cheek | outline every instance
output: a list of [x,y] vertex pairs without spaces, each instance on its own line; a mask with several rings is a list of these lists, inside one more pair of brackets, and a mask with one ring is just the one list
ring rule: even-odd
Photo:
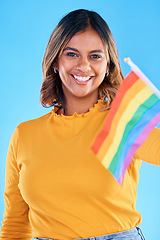
[[63,82],[63,78],[67,78],[70,73],[72,68],[71,64],[67,63],[62,63],[64,64],[59,64],[59,75]]
[[74,63],[75,62],[71,61],[70,60],[63,57],[60,59],[59,58],[58,64],[59,70],[62,70],[67,72],[68,71],[73,67]]
[[104,79],[106,72],[106,67],[104,67],[100,66],[97,70],[97,76],[99,80],[99,82],[102,82]]
[[59,67],[59,75],[62,81],[66,81],[65,80],[67,77],[67,75],[69,71],[67,67],[68,66],[62,65]]
[[98,74],[103,75],[105,75],[107,67],[107,62],[105,61],[102,63],[96,64],[94,67],[94,68]]

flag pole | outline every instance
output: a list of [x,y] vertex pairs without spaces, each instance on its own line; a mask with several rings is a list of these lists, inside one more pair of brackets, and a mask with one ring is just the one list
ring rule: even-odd
[[124,61],[128,63],[128,64],[131,68],[131,70],[132,70],[136,73],[138,77],[142,79],[146,84],[147,85],[152,89],[159,99],[160,97],[160,92],[154,85],[146,76],[138,67],[138,66],[133,63],[129,57],[125,58]]

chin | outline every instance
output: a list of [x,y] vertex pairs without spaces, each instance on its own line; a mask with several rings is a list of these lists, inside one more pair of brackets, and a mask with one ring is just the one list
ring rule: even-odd
[[82,93],[78,92],[76,93],[72,93],[75,97],[79,98],[88,97],[90,96],[90,93],[86,92],[88,93],[84,92]]

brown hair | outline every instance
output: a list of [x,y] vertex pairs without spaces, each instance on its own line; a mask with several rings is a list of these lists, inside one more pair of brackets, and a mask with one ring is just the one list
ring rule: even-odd
[[54,106],[62,108],[65,105],[63,92],[60,78],[58,74],[54,72],[53,66],[59,55],[60,56],[64,48],[70,40],[77,32],[84,31],[90,26],[99,34],[105,46],[108,53],[109,58],[108,63],[109,71],[109,75],[105,77],[103,81],[99,87],[99,97],[104,99],[108,99],[105,109],[110,107],[110,105],[121,82],[123,77],[118,58],[118,54],[114,39],[110,30],[107,24],[101,16],[97,12],[81,9],[70,12],[70,13],[63,17],[52,33],[47,46],[44,56],[42,65],[43,77],[43,84],[42,82],[40,101],[43,107],[49,107]]

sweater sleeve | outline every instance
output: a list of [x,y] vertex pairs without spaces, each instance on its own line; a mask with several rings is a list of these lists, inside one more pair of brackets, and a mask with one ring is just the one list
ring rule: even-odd
[[137,151],[137,153],[140,159],[151,164],[159,165],[160,167],[160,128],[154,128],[145,141]]
[[6,167],[5,188],[4,196],[5,204],[5,208],[4,219],[2,222],[0,240],[3,239],[7,240],[11,239],[22,240],[30,240],[31,238],[31,228],[28,217],[29,209],[21,194],[18,186],[19,182],[19,170],[18,165],[16,159],[17,159],[18,139],[18,130],[16,129],[12,136],[9,147],[6,162]]

